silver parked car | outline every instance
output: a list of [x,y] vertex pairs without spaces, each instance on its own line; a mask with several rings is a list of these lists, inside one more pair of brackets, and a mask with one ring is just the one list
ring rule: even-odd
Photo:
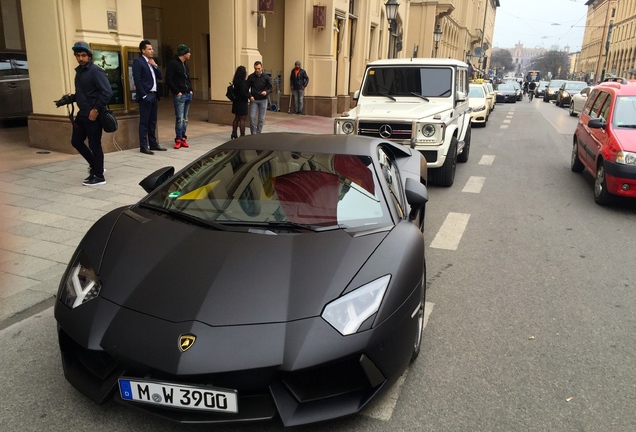
[[0,119],[4,119],[26,117],[32,112],[32,105],[28,65],[26,53],[22,52],[0,52]]

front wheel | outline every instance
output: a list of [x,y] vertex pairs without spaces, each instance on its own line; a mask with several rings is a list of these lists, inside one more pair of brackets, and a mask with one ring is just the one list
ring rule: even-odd
[[452,137],[445,161],[441,167],[431,170],[431,178],[435,184],[444,187],[448,187],[453,186],[457,162],[457,137]]
[[420,304],[417,312],[416,321],[416,325],[417,327],[412,356],[410,362],[413,363],[417,358],[421,350],[421,346],[424,324],[424,312],[425,308],[426,288],[426,263],[424,263],[424,269],[422,277],[422,291]]
[[569,115],[572,116],[576,116],[575,112],[574,111],[573,103],[571,102],[570,101],[569,108]]
[[606,205],[611,203],[611,196],[607,189],[607,186],[603,162],[601,161],[597,169],[594,187],[594,199],[596,204],[602,205]]

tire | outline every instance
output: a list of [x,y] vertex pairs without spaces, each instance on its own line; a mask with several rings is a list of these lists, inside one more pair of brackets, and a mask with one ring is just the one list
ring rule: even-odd
[[584,166],[578,156],[578,146],[576,138],[575,138],[573,142],[573,147],[571,157],[571,170],[576,173],[580,173],[584,170]]
[[416,324],[417,327],[415,340],[414,343],[414,347],[410,362],[413,363],[417,359],[419,355],[421,350],[421,346],[424,324],[424,315],[426,292],[426,263],[424,263],[424,269],[422,278],[422,292],[421,297],[420,306],[417,313]]
[[575,116],[578,115],[574,113],[574,109],[573,104],[574,103],[570,102],[569,109],[569,115],[571,116]]
[[452,137],[446,158],[443,165],[441,167],[431,170],[431,176],[434,183],[443,187],[448,187],[453,186],[457,162],[457,141],[456,137]]
[[612,199],[611,195],[607,189],[607,182],[606,184],[604,165],[601,160],[597,168],[594,186],[594,200],[596,204],[601,205],[607,205],[611,203]]
[[[472,128],[473,127],[469,126],[464,140],[465,144],[463,150],[461,154],[457,155],[457,162],[461,163],[465,163],[468,161],[470,150],[471,141],[472,133]],[[487,121],[484,123],[482,127],[486,127]]]

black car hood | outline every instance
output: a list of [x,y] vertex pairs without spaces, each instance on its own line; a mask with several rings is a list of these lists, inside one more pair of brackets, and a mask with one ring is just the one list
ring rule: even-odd
[[125,308],[173,322],[197,321],[214,326],[238,325],[283,322],[319,315],[327,303],[341,294],[355,275],[386,236],[387,231],[353,237],[341,229],[317,233],[272,235],[222,231],[217,231],[171,219],[137,207],[134,212],[143,218],[130,217],[130,211],[123,214],[112,228],[99,269],[99,276],[103,285],[101,296]]

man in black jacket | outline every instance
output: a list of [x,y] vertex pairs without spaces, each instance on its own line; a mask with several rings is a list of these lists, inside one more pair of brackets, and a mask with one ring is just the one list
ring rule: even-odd
[[[104,156],[101,144],[102,130],[101,123],[98,118],[100,113],[105,109],[112,95],[112,89],[104,71],[92,62],[93,55],[88,43],[82,41],[74,44],[72,49],[79,65],[76,69],[75,84],[75,94],[64,96],[59,100],[55,102],[58,107],[76,102],[79,109],[77,116],[73,121],[73,129],[71,141],[72,146],[82,155],[89,165],[89,176],[84,180],[83,185],[88,186],[102,185],[106,183],[104,175]],[[88,148],[84,143],[88,137]]]
[[302,114],[303,109],[304,97],[304,91],[308,84],[309,80],[308,76],[305,70],[301,68],[301,62],[296,60],[294,69],[292,69],[290,76],[290,84],[292,95],[295,101],[295,114]]
[[247,79],[250,96],[250,134],[261,134],[267,107],[267,99],[273,88],[270,76],[263,72],[263,67],[260,61],[254,62],[254,73],[250,74]]
[[189,68],[187,62],[191,56],[190,48],[181,43],[178,47],[176,56],[168,62],[166,73],[166,81],[173,95],[173,99],[176,119],[175,128],[175,143],[174,148],[188,147],[186,132],[188,121],[189,108],[192,100],[192,87],[189,75]]

